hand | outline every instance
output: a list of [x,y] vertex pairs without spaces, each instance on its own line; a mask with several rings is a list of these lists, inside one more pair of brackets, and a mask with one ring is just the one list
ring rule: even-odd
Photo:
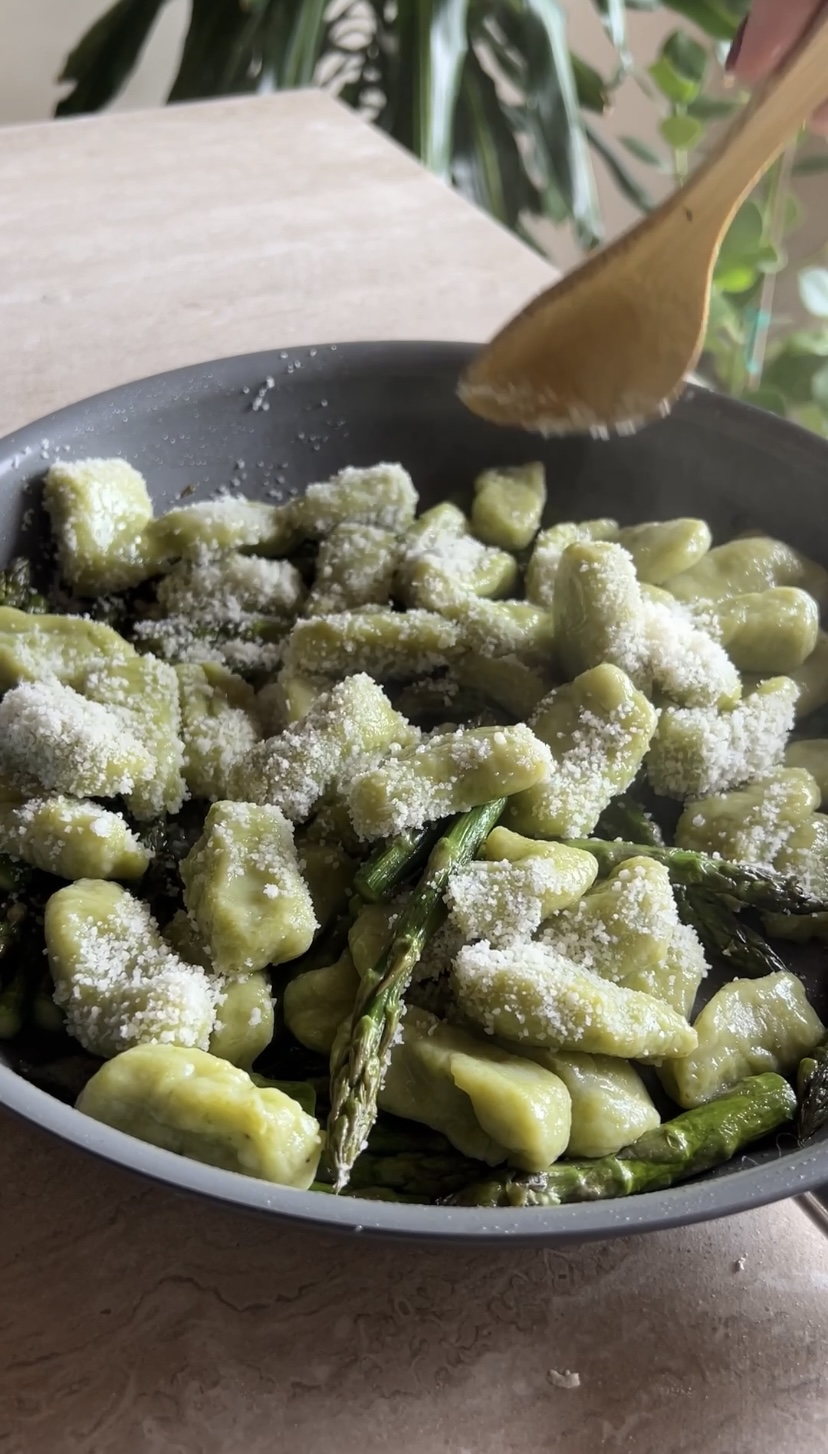
[[[750,13],[737,34],[727,61],[727,70],[745,85],[753,86],[774,70],[803,33],[815,15],[825,5],[825,0],[754,0]],[[812,129],[828,136],[828,103],[817,112],[812,121]],[[826,76],[826,95],[828,95],[828,76]]]

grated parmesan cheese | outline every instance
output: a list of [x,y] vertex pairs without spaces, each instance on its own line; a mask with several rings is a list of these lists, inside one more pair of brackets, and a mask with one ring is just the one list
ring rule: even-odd
[[348,783],[362,764],[378,762],[384,754],[417,741],[417,733],[400,714],[395,712],[381,687],[365,674],[349,677],[319,697],[301,720],[253,748],[230,776],[235,795],[249,802],[275,804],[294,822],[303,822],[326,793]]
[[178,958],[163,941],[148,907],[116,884],[84,879],[50,896],[45,912],[46,949],[55,985],[55,1002],[65,1011],[68,1031],[91,1053],[109,1058],[134,1045],[159,1043],[206,1049],[213,1023],[215,994],[203,970]]
[[550,945],[535,943],[496,949],[484,941],[463,947],[455,960],[452,981],[460,1010],[487,1033],[530,1046],[576,1050],[645,1060],[690,1053],[698,1039],[685,1018],[651,995],[621,987],[574,963]]
[[793,725],[798,688],[789,678],[779,677],[764,682],[730,711],[718,713],[710,708],[664,708],[647,759],[648,775],[654,790],[662,795],[683,800],[725,791],[765,772],[781,761],[789,734]]
[[76,796],[111,797],[132,791],[151,780],[155,765],[152,756],[136,734],[129,731],[118,714],[86,699],[72,688],[53,680],[25,683],[7,693],[0,703],[0,774],[25,789],[35,783],[46,790]]

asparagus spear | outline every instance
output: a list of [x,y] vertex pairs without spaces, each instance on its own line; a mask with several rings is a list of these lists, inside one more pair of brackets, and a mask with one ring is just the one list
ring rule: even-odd
[[747,864],[731,862],[688,850],[627,842],[607,842],[596,839],[568,840],[568,846],[592,853],[599,862],[599,874],[606,875],[630,857],[648,856],[666,865],[674,884],[703,889],[711,893],[722,894],[747,906],[766,911],[796,914],[809,914],[824,911],[828,906],[821,900],[812,897],[794,880],[771,871]]
[[251,1078],[257,1087],[277,1089],[298,1103],[306,1113],[312,1116],[316,1114],[317,1091],[315,1086],[310,1082],[277,1080],[268,1078],[256,1073],[251,1073]]
[[396,836],[377,848],[356,875],[353,884],[354,891],[364,900],[373,903],[388,901],[401,883],[424,863],[443,830],[443,823],[436,823],[417,829],[411,829]]
[[349,1188],[355,1192],[371,1188],[381,1188],[402,1193],[425,1203],[433,1202],[458,1191],[480,1172],[480,1165],[453,1152],[441,1154],[403,1153],[388,1155],[374,1155],[365,1151],[356,1160],[350,1174]]
[[731,910],[721,895],[677,884],[673,888],[681,919],[695,929],[703,945],[708,952],[726,959],[735,972],[747,977],[760,977],[773,972],[786,971],[788,967],[763,936],[741,921],[739,915]]
[[65,1026],[65,1020],[63,1012],[55,1003],[53,996],[53,981],[48,969],[39,983],[32,1006],[32,1018],[36,1028],[46,1034],[54,1035],[63,1033]]
[[0,1040],[9,1040],[15,1038],[22,1030],[25,1017],[30,986],[26,963],[22,959],[16,964],[11,977],[0,992]]
[[798,1102],[797,1133],[800,1143],[810,1138],[828,1121],[828,1035],[810,1055],[803,1058],[799,1065],[797,1079]]
[[503,1207],[552,1206],[563,1203],[609,1198],[663,1189],[729,1160],[744,1147],[779,1128],[793,1116],[797,1098],[783,1077],[770,1072],[745,1078],[722,1095],[661,1125],[615,1156],[554,1164],[545,1174],[529,1175],[508,1172],[471,1185],[448,1199],[450,1205]]
[[[343,1189],[343,1194],[356,1199],[374,1201],[380,1201],[407,1204],[420,1204],[422,1200],[419,1196],[409,1195],[384,1187],[366,1187],[356,1190],[348,1188]],[[320,1181],[315,1181],[311,1186],[310,1190],[331,1195],[337,1194],[333,1185]]]
[[602,813],[595,831],[597,837],[610,840],[621,839],[654,847],[663,847],[663,837],[659,828],[652,816],[632,797],[627,795],[614,799]]
[[39,614],[48,612],[48,603],[45,597],[35,590],[32,580],[32,564],[26,557],[16,557],[5,570],[0,571],[0,605],[12,607],[28,613]]
[[331,1056],[331,1110],[328,1122],[328,1157],[336,1190],[343,1189],[376,1115],[377,1094],[401,1016],[402,999],[426,944],[445,916],[443,897],[452,871],[471,860],[502,814],[506,799],[499,799],[459,816],[435,843],[418,886],[396,923],[392,942],[375,967],[362,979],[352,1014],[339,1031]]

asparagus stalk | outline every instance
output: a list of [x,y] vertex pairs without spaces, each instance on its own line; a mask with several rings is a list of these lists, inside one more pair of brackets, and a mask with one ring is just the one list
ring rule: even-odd
[[480,1172],[480,1165],[453,1152],[440,1154],[404,1153],[377,1156],[365,1151],[356,1160],[350,1174],[349,1188],[354,1191],[362,1191],[369,1188],[381,1188],[401,1193],[425,1203],[434,1202],[459,1190]]
[[788,970],[788,966],[763,936],[742,922],[738,914],[733,912],[721,896],[702,889],[689,888],[679,884],[673,887],[679,912],[683,921],[694,928],[707,952],[725,958],[734,971],[746,977],[760,977],[770,973]]
[[607,842],[596,839],[568,840],[568,846],[592,853],[599,862],[599,874],[606,875],[630,857],[648,856],[666,865],[673,883],[693,888],[702,888],[711,893],[722,894],[747,906],[766,911],[796,914],[810,914],[824,911],[828,905],[807,893],[796,881],[769,870],[747,864],[731,862],[688,850],[627,842]]
[[448,1139],[440,1133],[432,1130],[421,1123],[394,1117],[380,1112],[368,1136],[366,1151],[375,1156],[389,1156],[402,1154],[457,1155]]
[[623,796],[613,800],[603,812],[596,829],[596,836],[603,839],[612,840],[619,839],[655,847],[663,847],[663,839],[660,829],[650,814],[631,796]]
[[19,1035],[23,1027],[30,987],[27,966],[21,959],[15,966],[11,977],[0,992],[0,1040],[10,1040]]
[[563,1203],[602,1199],[663,1189],[725,1162],[749,1144],[769,1134],[791,1119],[796,1107],[796,1097],[785,1078],[770,1072],[745,1078],[722,1095],[661,1125],[615,1156],[554,1164],[545,1174],[529,1175],[508,1172],[471,1185],[448,1199],[451,1205],[502,1207],[553,1206]]
[[317,1088],[310,1082],[276,1080],[251,1072],[251,1078],[256,1086],[266,1089],[270,1088],[279,1090],[299,1104],[306,1113],[312,1116],[316,1114]]
[[331,1056],[331,1108],[327,1131],[328,1158],[336,1191],[347,1185],[349,1174],[376,1116],[377,1095],[402,1012],[402,1000],[423,950],[445,916],[443,897],[452,872],[473,858],[503,812],[506,799],[499,799],[459,816],[433,846],[420,883],[397,921],[391,943],[374,968],[362,979],[352,1014],[339,1031]]
[[814,1050],[811,1054],[803,1058],[799,1065],[797,1079],[798,1104],[797,1131],[798,1140],[802,1142],[814,1135],[828,1120],[828,1035]]
[[442,831],[444,823],[435,823],[419,829],[412,829],[400,834],[377,848],[356,875],[353,884],[354,890],[364,901],[374,903],[388,901],[402,882],[423,865]]
[[[407,1204],[420,1204],[423,1199],[418,1196],[408,1195],[392,1189],[383,1187],[366,1187],[356,1190],[348,1188],[343,1189],[343,1194],[356,1199],[372,1201],[380,1201]],[[310,1186],[312,1191],[333,1195],[337,1194],[333,1185],[320,1181],[316,1181]]]
[[53,981],[48,969],[42,978],[35,994],[32,1009],[32,1017],[35,1027],[43,1033],[54,1035],[63,1033],[65,1026],[65,1019],[62,1011],[55,1003],[53,996]]
[[16,557],[5,570],[0,571],[0,605],[15,608],[25,612],[38,614],[48,612],[48,601],[33,587],[31,562],[25,557]]

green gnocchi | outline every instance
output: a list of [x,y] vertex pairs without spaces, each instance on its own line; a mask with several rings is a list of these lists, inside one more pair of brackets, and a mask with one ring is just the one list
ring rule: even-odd
[[[828,740],[808,717],[828,703],[828,635],[820,628],[828,571],[784,543],[759,534],[716,545],[703,519],[550,521],[545,468],[536,462],[480,472],[465,504],[444,500],[424,510],[404,463],[347,468],[279,505],[228,496],[179,505],[155,517],[146,480],[124,459],[53,464],[44,491],[56,547],[62,610],[0,606],[0,871],[8,876],[9,963],[0,955],[0,997],[19,993],[23,961],[46,951],[58,1022],[98,1065],[77,1102],[79,1111],[164,1149],[285,1186],[339,1190],[352,1169],[356,1193],[432,1201],[484,1177],[545,1177],[555,1162],[583,1164],[660,1145],[662,1103],[691,1111],[767,1074],[793,1079],[827,1032],[798,978],[772,958],[759,927],[780,943],[828,937]],[[744,933],[743,956],[759,943],[754,978],[734,978],[727,937]],[[771,885],[748,932],[739,878]]]

